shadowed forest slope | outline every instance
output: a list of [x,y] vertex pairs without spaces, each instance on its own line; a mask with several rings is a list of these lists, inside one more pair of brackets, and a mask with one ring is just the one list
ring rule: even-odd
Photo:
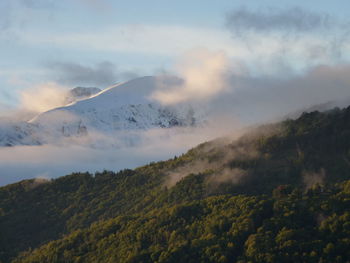
[[343,109],[335,109],[324,113],[318,112],[304,113],[297,119],[261,126],[250,131],[238,139],[222,138],[202,144],[183,155],[167,161],[154,163],[132,170],[124,170],[117,173],[106,171],[94,174],[76,173],[49,181],[40,179],[27,180],[0,188],[0,261],[5,262],[236,262],[344,262],[349,261],[350,233],[350,172],[350,107]]

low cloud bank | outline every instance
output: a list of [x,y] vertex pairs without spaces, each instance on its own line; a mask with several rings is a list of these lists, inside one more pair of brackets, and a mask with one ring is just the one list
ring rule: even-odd
[[[26,146],[4,147],[0,148],[0,186],[15,182],[20,180],[32,178],[48,178],[53,178],[76,172],[81,172],[88,171],[92,173],[106,169],[116,171],[126,168],[134,168],[155,161],[168,159],[185,152],[190,148],[216,137],[224,135],[238,127],[239,124],[233,122],[225,124],[223,122],[220,129],[211,125],[204,127],[161,129],[156,129],[145,131],[136,131],[129,137],[130,141],[119,139],[128,136],[124,133],[118,138],[118,134],[109,137],[105,135],[101,135],[97,138],[99,145],[104,147],[98,147],[85,146],[76,141],[69,143],[69,140],[60,144],[51,144],[39,146]],[[109,147],[100,143],[115,142],[117,138],[119,142],[118,147]]]

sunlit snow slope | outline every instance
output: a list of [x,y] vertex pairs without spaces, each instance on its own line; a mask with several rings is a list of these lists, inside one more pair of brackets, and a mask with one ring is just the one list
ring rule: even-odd
[[66,106],[57,108],[51,110],[40,114],[28,122],[24,123],[7,123],[0,126],[0,146],[27,145],[35,145],[56,142],[65,138],[80,138],[106,135],[110,136],[117,132],[125,131],[146,130],[154,128],[168,128],[176,126],[192,126],[197,124],[199,120],[192,108],[188,105],[183,105],[180,107],[169,107],[163,106],[156,102],[151,100],[150,96],[157,86],[157,77],[146,76],[113,86],[98,93],[89,98],[76,101]]

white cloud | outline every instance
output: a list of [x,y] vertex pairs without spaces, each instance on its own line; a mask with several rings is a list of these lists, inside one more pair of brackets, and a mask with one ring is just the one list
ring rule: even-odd
[[164,85],[161,76],[158,82],[159,89],[150,96],[163,104],[174,104],[191,101],[201,101],[209,99],[218,94],[228,89],[228,84],[226,80],[226,76],[230,68],[228,56],[223,52],[212,52],[206,49],[195,49],[186,53],[185,53],[175,67],[175,75],[179,77],[183,80],[181,83],[176,83],[173,85]]
[[67,87],[65,87],[53,82],[49,82],[47,83],[39,84],[31,88],[22,90],[20,92],[20,108],[30,111],[35,112],[42,112],[58,107],[62,106],[66,103],[68,91]]

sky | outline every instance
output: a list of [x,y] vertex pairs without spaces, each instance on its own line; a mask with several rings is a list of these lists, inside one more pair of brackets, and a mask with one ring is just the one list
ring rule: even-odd
[[22,90],[45,84],[56,84],[66,88],[78,86],[97,86],[101,88],[142,75],[154,75],[171,70],[177,58],[191,49],[200,48],[225,52],[233,64],[243,66],[251,75],[284,77],[304,72],[313,66],[321,64],[333,65],[348,62],[350,51],[348,38],[350,10],[349,2],[345,0],[328,1],[260,1],[212,1],[208,0],[176,1],[152,0],[148,1],[74,0],[0,0],[0,109],[17,107],[20,103],[20,94]]
[[37,177],[52,178],[75,171],[115,170],[136,167],[152,161],[163,160],[180,154],[200,143],[233,132],[240,133],[242,128],[295,115],[303,110],[336,101],[335,105],[346,106],[350,104],[350,4],[348,0],[282,0],[217,0],[180,0],[176,1],[158,0],[139,1],[99,0],[0,0],[0,117],[7,116],[13,117],[20,112],[22,119],[58,106],[65,100],[66,91],[77,86],[105,88],[117,83],[148,75],[163,76],[176,75],[183,80],[179,85],[160,87],[151,94],[149,98],[165,105],[191,103],[210,108],[212,120],[219,121],[205,130],[199,127],[189,131],[157,130],[141,131],[139,135],[142,143],[136,147],[124,147],[117,149],[92,149],[85,145],[58,146],[54,145],[4,147],[0,149],[0,186],[20,179]]

